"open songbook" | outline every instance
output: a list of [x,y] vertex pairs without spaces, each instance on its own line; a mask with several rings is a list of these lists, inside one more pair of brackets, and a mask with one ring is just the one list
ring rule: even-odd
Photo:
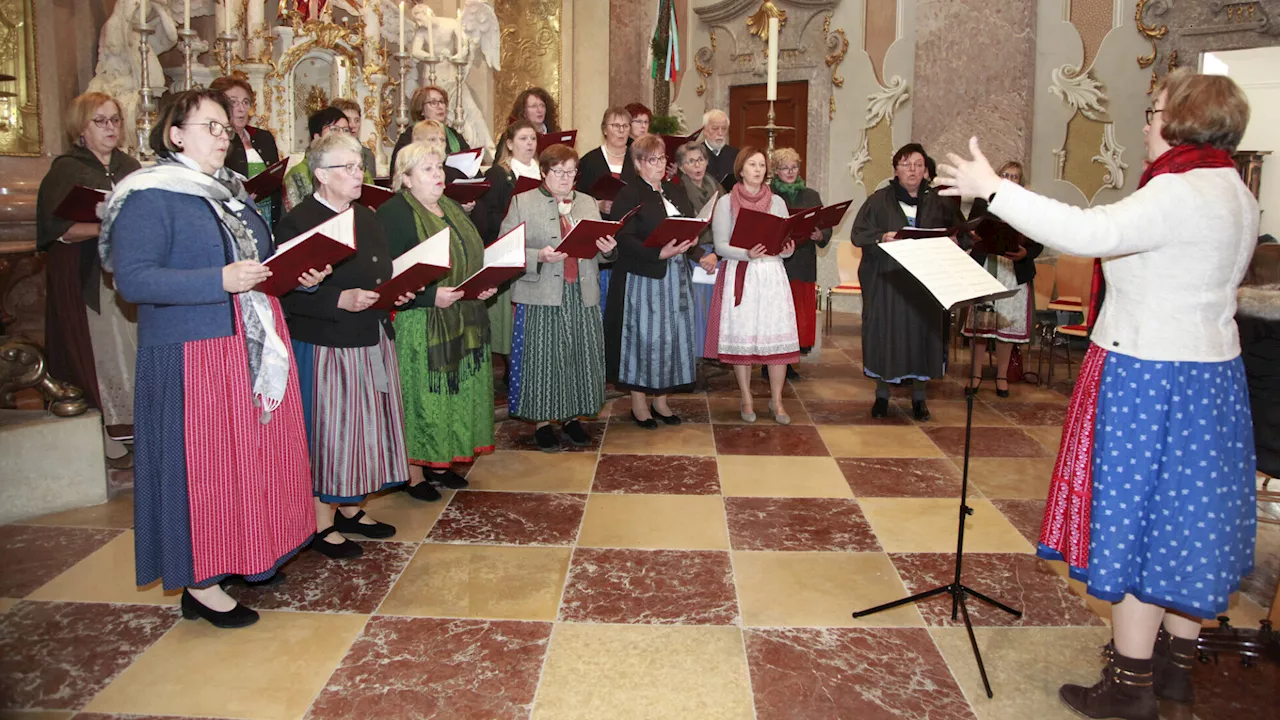
[[379,300],[370,307],[377,309],[391,310],[395,308],[395,301],[406,293],[417,293],[427,285],[446,275],[450,268],[450,228],[445,228],[393,260],[393,273],[391,278],[374,289],[380,295]]
[[277,162],[265,168],[262,172],[247,180],[243,184],[245,191],[258,199],[263,199],[273,194],[281,188],[290,158],[286,156]]
[[645,241],[643,246],[653,248],[661,248],[673,240],[682,243],[691,239],[697,239],[703,230],[710,224],[710,220],[720,193],[716,191],[695,218],[668,217],[653,230]]
[[930,291],[942,306],[949,309],[959,304],[977,299],[1006,297],[1016,293],[1017,289],[1009,290],[947,237],[933,237],[928,239],[902,240],[883,243],[877,246],[899,263]]
[[801,217],[793,227],[791,237],[798,245],[810,240],[812,232],[837,227],[843,219],[853,201],[851,200],[831,205],[800,210],[792,214],[792,218]]
[[539,134],[537,138],[537,144],[535,154],[535,160],[549,147],[556,144],[562,144],[574,149],[576,143],[576,139],[578,132],[575,128],[568,130],[543,134]]
[[739,212],[730,241],[731,246],[749,251],[757,245],[764,245],[767,255],[778,255],[782,253],[788,241],[801,231],[807,236],[815,226],[816,219],[822,209],[813,209],[802,211],[788,217],[781,217],[743,207]]
[[76,222],[89,223],[100,223],[97,213],[97,206],[105,200],[108,194],[106,191],[90,188],[80,185],[75,185],[55,210],[54,214],[59,217]]
[[385,202],[393,197],[395,193],[390,190],[374,184],[365,183],[362,187],[362,191],[358,202],[372,210],[376,210]]
[[685,144],[694,140],[702,130],[701,127],[687,135],[662,135],[660,136],[664,144],[664,148],[669,162],[676,162],[678,148]]
[[468,178],[475,178],[480,172],[483,148],[476,148],[449,154],[445,159],[444,166],[455,168]]
[[606,201],[610,201],[614,200],[622,188],[626,186],[625,182],[615,177],[611,174],[604,174],[593,183],[587,194],[597,200]]
[[487,247],[484,251],[483,267],[460,284],[455,289],[463,291],[462,299],[478,299],[478,295],[487,290],[498,287],[507,281],[524,273],[526,266],[525,243],[525,224],[521,223]]
[[626,221],[640,209],[638,205],[617,221],[609,221],[593,219],[581,219],[554,249],[558,252],[565,253],[574,258],[583,259],[593,258],[599,252],[596,241],[607,236],[614,236]]
[[308,271],[324,269],[327,265],[334,265],[356,253],[356,244],[354,232],[354,210],[349,208],[344,211],[294,238],[278,246],[276,252],[263,263],[271,270],[272,275],[257,286],[256,290],[272,295],[281,296],[297,288],[299,276]]
[[896,231],[898,239],[920,239],[946,237],[962,234],[973,230],[982,223],[983,219],[979,218],[950,227],[935,228],[904,227]]

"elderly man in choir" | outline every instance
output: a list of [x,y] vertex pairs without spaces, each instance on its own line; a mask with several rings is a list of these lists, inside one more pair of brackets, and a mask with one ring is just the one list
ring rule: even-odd
[[727,191],[735,181],[734,165],[739,149],[728,145],[729,117],[721,109],[710,109],[703,116],[702,138],[708,152],[707,174],[724,186]]

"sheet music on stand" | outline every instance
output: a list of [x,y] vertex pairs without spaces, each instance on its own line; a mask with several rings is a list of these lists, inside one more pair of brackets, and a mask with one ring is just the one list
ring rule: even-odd
[[962,303],[985,299],[996,299],[1014,295],[1018,290],[1007,288],[962,250],[948,237],[894,241],[881,244],[881,248],[919,280],[944,307],[950,309]]

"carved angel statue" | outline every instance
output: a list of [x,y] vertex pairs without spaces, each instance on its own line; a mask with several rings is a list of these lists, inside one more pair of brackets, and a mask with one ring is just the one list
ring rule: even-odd
[[472,147],[484,147],[491,155],[494,149],[493,133],[473,91],[466,82],[473,66],[479,61],[496,71],[500,70],[500,31],[496,14],[491,5],[483,0],[467,0],[457,18],[437,18],[426,4],[414,5],[412,17],[417,27],[410,52],[417,62],[435,62],[436,83],[448,92],[451,99],[450,122]]
[[[109,93],[118,100],[125,125],[125,137],[129,138],[129,147],[137,146],[137,139],[132,133],[135,126],[140,95],[141,81],[140,35],[133,27],[138,18],[139,0],[118,0],[111,15],[100,30],[98,61],[95,70],[95,77],[90,81],[87,90]],[[151,0],[146,23],[154,32],[149,38],[147,58],[149,83],[157,98],[164,92],[165,76],[157,55],[173,48],[177,40],[177,30],[167,4],[162,0]]]

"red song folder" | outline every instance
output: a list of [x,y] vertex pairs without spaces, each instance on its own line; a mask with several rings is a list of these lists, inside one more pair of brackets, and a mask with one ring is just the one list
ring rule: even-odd
[[498,287],[507,281],[524,273],[526,266],[525,243],[525,224],[522,223],[484,249],[484,266],[454,289],[463,291],[462,299],[478,299],[479,294],[487,290]]
[[444,195],[461,204],[474,202],[490,190],[492,184],[482,179],[475,179],[471,180],[460,180],[447,184],[444,191]]
[[971,231],[982,223],[982,217],[953,226],[942,228],[930,228],[904,227],[896,231],[898,239],[922,239],[940,237],[947,237]]
[[793,225],[798,224],[801,215],[785,218],[743,207],[739,212],[730,241],[730,245],[745,250],[749,250],[757,245],[765,245],[767,255],[779,255],[789,236]]
[[334,265],[355,253],[356,247],[354,232],[354,210],[350,208],[304,233],[280,245],[272,256],[263,263],[272,271],[272,276],[254,288],[270,295],[281,296],[297,288],[299,276],[310,270],[321,270],[327,265]]
[[624,217],[624,221],[610,221],[591,219],[585,219],[578,222],[556,247],[556,251],[568,254],[571,258],[586,259],[594,258],[599,252],[596,241],[605,237],[615,235],[628,215]]
[[702,231],[710,224],[708,220],[695,218],[668,217],[653,230],[645,241],[643,246],[653,248],[662,248],[673,240],[681,243],[691,240],[696,240]]
[[976,239],[972,251],[980,253],[1002,255],[1014,252],[1025,243],[1025,237],[1006,224],[992,219],[988,216],[983,216],[973,229]]
[[622,188],[626,187],[626,183],[610,174],[606,174],[602,176],[592,185],[587,194],[597,200],[606,201],[610,201],[614,200]]
[[575,147],[578,131],[574,129],[544,134],[538,134],[535,158],[552,145],[559,144],[566,145],[571,148]]
[[673,163],[676,162],[678,148],[683,145],[694,140],[702,130],[701,126],[699,129],[688,135],[662,135],[661,138],[664,142],[665,152],[669,161]]
[[76,222],[87,223],[100,223],[97,213],[97,206],[105,200],[108,194],[106,191],[86,187],[81,185],[73,187],[54,212],[56,216]]
[[269,166],[261,172],[243,183],[244,190],[258,199],[262,199],[274,194],[281,188],[289,162],[289,158],[287,156]]
[[380,295],[379,300],[370,307],[377,309],[390,310],[395,308],[395,301],[406,293],[418,293],[427,285],[446,275],[450,268],[449,228],[445,228],[408,251],[393,260],[393,274],[391,278],[374,289]]
[[362,187],[361,197],[359,198],[358,202],[372,210],[376,210],[385,202],[394,196],[394,192],[388,189],[380,187],[376,185],[365,183]]
[[445,159],[445,166],[455,168],[468,178],[473,178],[477,176],[481,167],[481,163],[483,148],[476,148],[449,154]]
[[536,189],[542,184],[542,180],[523,176],[516,178],[512,195],[517,195],[532,190]]
[[811,236],[814,231],[837,227],[852,204],[852,200],[823,207],[817,207],[799,210],[792,214],[791,218],[801,218],[792,222],[791,237],[798,245],[811,240]]

